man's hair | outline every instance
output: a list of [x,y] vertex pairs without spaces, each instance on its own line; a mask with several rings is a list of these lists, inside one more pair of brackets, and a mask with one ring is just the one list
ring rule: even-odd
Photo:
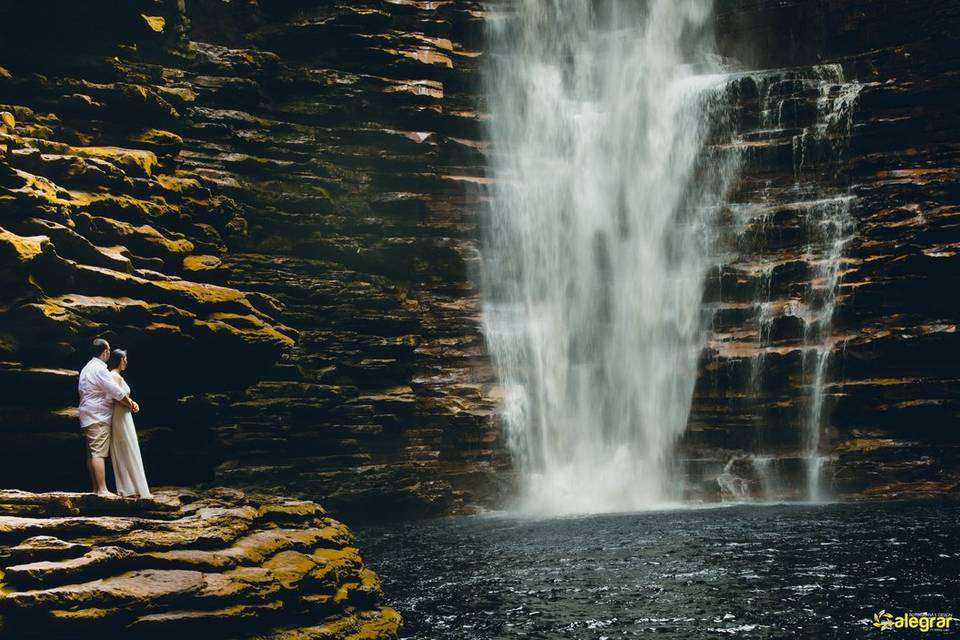
[[105,339],[101,338],[96,338],[92,344],[92,357],[98,357],[109,347],[109,343]]

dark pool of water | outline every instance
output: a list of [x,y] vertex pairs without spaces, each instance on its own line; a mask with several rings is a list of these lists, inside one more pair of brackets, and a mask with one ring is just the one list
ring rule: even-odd
[[949,637],[958,632],[881,631],[869,626],[874,612],[960,612],[960,504],[914,504],[892,503],[871,505],[745,506],[695,510],[541,519],[489,515],[359,528],[357,538],[369,564],[380,573],[390,604],[402,612],[406,625],[403,637],[427,640],[507,638],[720,638]]

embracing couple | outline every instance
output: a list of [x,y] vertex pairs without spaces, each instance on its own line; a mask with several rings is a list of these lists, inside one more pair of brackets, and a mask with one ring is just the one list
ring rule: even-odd
[[93,341],[92,360],[81,371],[79,379],[79,417],[87,448],[87,463],[94,492],[102,496],[114,495],[107,490],[105,476],[105,458],[111,457],[118,495],[151,498],[144,470],[132,414],[139,412],[139,405],[130,398],[131,389],[122,376],[128,365],[126,352],[120,349],[111,351],[109,343],[102,338]]

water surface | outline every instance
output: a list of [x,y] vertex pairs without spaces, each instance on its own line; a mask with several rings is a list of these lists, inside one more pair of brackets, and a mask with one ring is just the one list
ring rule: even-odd
[[[369,565],[380,573],[390,604],[401,611],[407,624],[402,637],[428,640],[516,638],[790,638],[875,637],[882,632],[869,626],[873,613],[881,609],[896,612],[956,612],[960,594],[959,504],[890,503],[870,505],[750,506],[544,519],[489,515],[359,528],[358,538]],[[920,633],[893,630],[881,637],[919,637]],[[952,632],[923,634],[926,637],[947,637]]]

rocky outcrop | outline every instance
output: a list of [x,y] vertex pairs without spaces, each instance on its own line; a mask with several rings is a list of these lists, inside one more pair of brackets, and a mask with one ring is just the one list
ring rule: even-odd
[[397,638],[400,614],[379,604],[383,595],[377,575],[365,566],[349,529],[313,502],[249,495],[236,490],[216,489],[204,492],[162,490],[149,500],[99,497],[93,494],[0,492],[0,638],[59,637],[121,634],[144,638],[174,635],[285,640],[336,639],[367,640]]
[[[0,8],[0,276],[4,283],[0,321],[0,391],[9,401],[0,413],[0,429],[13,461],[0,472],[0,484],[41,488],[80,487],[74,382],[90,338],[102,334],[130,351],[129,381],[144,411],[137,417],[148,469],[157,482],[218,481],[281,487],[324,497],[329,508],[352,517],[423,515],[453,510],[503,463],[477,317],[477,295],[468,274],[476,228],[467,189],[483,173],[473,83],[482,19],[478,3],[300,3],[143,0],[56,8],[42,24],[34,19],[35,6]],[[52,471],[41,478],[28,470],[41,451]]]
[[[484,4],[473,0],[320,2],[189,0],[96,1],[67,6],[11,3],[0,8],[0,417],[7,462],[0,470],[0,485],[79,489],[81,445],[74,418],[75,378],[90,338],[102,333],[131,351],[129,379],[144,410],[138,417],[148,471],[158,482],[251,484],[320,496],[338,516],[372,518],[441,514],[493,496],[509,462],[495,418],[499,398],[483,346],[474,271],[486,149],[477,73],[483,50]],[[680,455],[697,497],[720,498],[719,476],[756,495],[771,464],[786,486],[801,486],[811,399],[815,323],[805,323],[802,308],[823,261],[808,251],[812,195],[792,193],[798,182],[850,200],[852,239],[844,245],[829,345],[818,449],[844,497],[948,491],[957,485],[957,315],[949,298],[956,282],[956,46],[957,8],[947,1],[738,0],[716,3],[720,52],[745,70],[734,101],[746,161],[735,202],[771,204],[749,221],[727,210],[729,254],[705,301],[715,320]],[[848,131],[817,140],[820,97],[814,83],[859,85]],[[818,163],[818,152],[837,142],[843,149],[834,162]]]
[[[721,52],[749,68],[738,87],[739,125],[745,160],[726,227],[729,259],[712,285],[708,304],[715,310],[713,336],[704,357],[689,430],[683,444],[688,469],[700,492],[804,497],[810,444],[808,438],[819,354],[829,355],[822,376],[822,406],[818,413],[823,482],[832,495],[847,498],[929,496],[960,491],[958,422],[960,406],[955,364],[960,356],[957,309],[951,297],[960,276],[957,217],[960,194],[956,113],[959,9],[955,3],[881,0],[802,2],[738,0],[717,4],[717,29]],[[831,259],[836,263],[834,311],[829,325],[816,316],[830,272],[822,266]],[[844,208],[839,250],[832,258],[823,251],[824,226],[838,219],[838,207]]]

